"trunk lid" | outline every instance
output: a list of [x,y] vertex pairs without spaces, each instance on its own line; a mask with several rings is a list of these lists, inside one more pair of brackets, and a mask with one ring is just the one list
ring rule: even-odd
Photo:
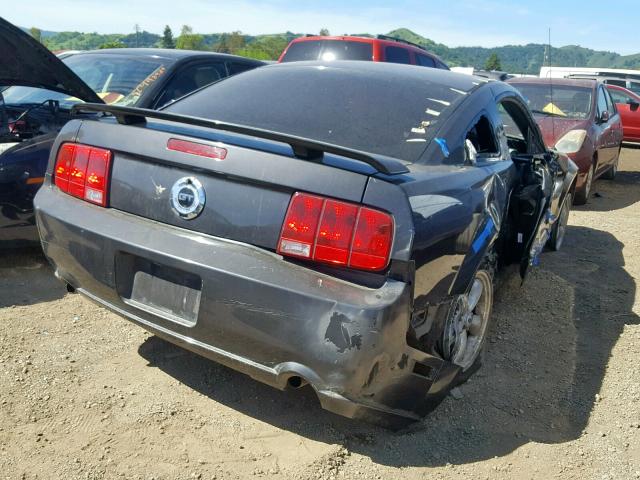
[[24,86],[42,88],[67,94],[87,102],[103,103],[95,92],[61,61],[39,42],[23,31],[0,17],[0,86]]
[[[311,158],[300,159],[293,151],[308,151],[313,144],[305,144],[305,149],[295,140],[293,148],[285,142],[226,132],[177,122],[151,118],[138,126],[122,125],[114,121],[84,121],[76,137],[79,143],[110,149],[113,153],[109,206],[131,214],[194,231],[275,250],[291,196],[296,191],[307,192],[357,203],[361,202],[370,175],[379,171],[360,161],[324,152],[321,159],[311,152]],[[217,159],[168,149],[168,143],[172,139],[225,150],[224,158]],[[196,201],[202,209],[196,215],[182,215],[178,206],[181,196],[189,202]],[[131,112],[135,114],[142,110],[117,107],[100,107],[110,111]],[[168,113],[144,111],[150,117],[177,117]],[[121,123],[134,123],[142,117],[120,117]],[[392,167],[394,162],[385,162]],[[270,135],[257,132],[264,137]]]

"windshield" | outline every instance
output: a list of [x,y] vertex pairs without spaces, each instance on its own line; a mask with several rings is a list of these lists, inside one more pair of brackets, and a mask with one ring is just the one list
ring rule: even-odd
[[310,40],[291,43],[281,62],[322,60],[326,61],[341,60],[360,60],[371,61],[373,57],[373,53],[372,44],[368,42],[349,41],[337,40],[320,40],[314,41]]
[[72,98],[68,95],[57,92],[44,89],[18,86],[14,86],[8,88],[2,92],[5,100],[5,104],[10,105],[28,105],[39,104],[51,100],[58,100],[62,109],[69,109],[73,104],[81,102],[77,99]]
[[590,116],[592,105],[592,96],[593,92],[591,88],[560,85],[552,85],[549,83],[530,84],[520,83],[514,83],[513,86],[518,89],[525,98],[530,108],[534,113],[563,117],[571,119],[585,119]]
[[[166,73],[170,62],[166,59],[149,57],[137,58],[129,55],[107,54],[81,54],[67,57],[62,61],[91,88],[97,93],[100,98],[108,104],[135,106],[143,93],[147,89]],[[38,104],[48,100],[58,100],[62,109],[67,109],[82,101],[69,95],[44,89],[30,87],[12,86],[3,92],[6,104]]]
[[260,128],[413,162],[417,161],[440,126],[465,97],[467,77],[456,78],[446,77],[447,84],[437,82],[430,70],[444,75],[449,72],[430,69],[418,69],[408,66],[358,61],[360,68],[353,68],[353,64],[340,62],[320,64],[282,64],[264,67],[231,77],[179,100],[166,109],[171,112]]

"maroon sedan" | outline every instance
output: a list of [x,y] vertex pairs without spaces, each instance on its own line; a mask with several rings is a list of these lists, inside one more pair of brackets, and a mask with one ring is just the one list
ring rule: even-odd
[[620,115],[607,89],[595,80],[579,79],[560,79],[520,78],[508,81],[525,97],[542,131],[546,144],[568,155],[579,166],[579,172],[574,200],[577,205],[587,203],[594,179],[600,177],[613,179],[616,175],[623,133]]
[[607,88],[617,108],[622,120],[624,135],[623,141],[630,142],[640,143],[640,96],[625,88],[615,85],[608,84]]

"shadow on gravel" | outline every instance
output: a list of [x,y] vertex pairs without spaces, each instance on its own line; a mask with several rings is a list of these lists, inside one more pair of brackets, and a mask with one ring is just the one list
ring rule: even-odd
[[40,246],[32,248],[0,250],[0,308],[13,305],[28,305],[55,300],[63,297],[66,292],[64,285],[54,277],[53,271],[43,254]]
[[[575,206],[574,209],[585,211],[611,211],[627,207],[636,203],[640,202],[640,173],[637,166],[640,165],[640,144],[636,149],[623,148],[620,164],[620,169],[617,174],[615,180],[598,179],[593,185],[592,194],[587,204],[582,206]],[[631,167],[632,171],[626,170],[626,167]]]
[[335,416],[321,409],[312,391],[280,392],[152,336],[140,346],[139,352],[149,363],[213,400],[266,423],[321,442],[342,444],[351,451],[368,456],[376,463],[393,466],[436,466],[469,463],[507,454],[527,442],[558,443],[578,438],[585,429],[604,376],[610,354],[625,324],[636,324],[640,320],[632,312],[636,289],[635,281],[623,268],[622,244],[609,233],[582,227],[570,227],[563,252],[545,254],[542,268],[533,270],[522,288],[518,278],[511,277],[504,280],[498,293],[494,314],[494,322],[485,366],[460,389],[464,396],[459,401],[449,397],[423,421],[400,433],[395,433]]

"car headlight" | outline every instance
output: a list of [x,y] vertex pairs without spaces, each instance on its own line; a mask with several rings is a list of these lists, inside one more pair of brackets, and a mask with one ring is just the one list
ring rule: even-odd
[[568,132],[556,143],[555,148],[560,152],[567,154],[576,152],[580,150],[583,144],[587,134],[586,130],[579,129],[577,130],[572,130]]

